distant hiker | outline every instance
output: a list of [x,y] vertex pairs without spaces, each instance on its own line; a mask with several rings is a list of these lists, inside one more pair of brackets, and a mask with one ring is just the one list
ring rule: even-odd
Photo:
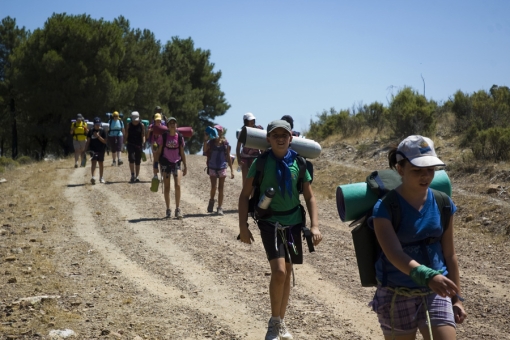
[[131,112],[131,121],[128,125],[125,135],[128,158],[131,175],[130,183],[140,182],[139,177],[141,160],[142,160],[143,147],[145,144],[145,128],[144,124],[140,122],[140,114],[136,111]]
[[96,164],[100,165],[99,166],[99,171],[100,183],[105,183],[103,176],[103,167],[104,157],[106,149],[107,138],[105,130],[102,129],[101,120],[98,116],[94,120],[94,124],[93,129],[90,130],[87,135],[87,141],[86,150],[90,150],[92,154],[91,165],[91,183],[95,185],[95,174]]
[[85,166],[86,160],[85,149],[87,138],[87,134],[88,130],[87,125],[82,114],[78,112],[75,123],[74,121],[71,126],[70,133],[73,137],[73,146],[75,154],[75,168],[78,168],[78,160],[81,159],[81,166]]
[[[149,126],[149,135],[147,139],[148,142],[150,146],[152,153],[155,154],[162,143],[162,135],[154,131],[154,126],[161,126],[162,124],[162,117],[160,113],[156,113],[153,118],[154,122],[154,123]],[[157,179],[157,175],[159,171],[159,163],[154,160],[153,165],[153,174]]]
[[[166,216],[171,218],[170,201],[170,175],[173,175],[174,179],[176,209],[175,210],[175,217],[179,219],[183,217],[180,207],[181,185],[181,177],[187,175],[186,156],[184,150],[184,138],[177,130],[177,121],[174,117],[170,117],[167,122],[169,132],[162,134],[162,142],[159,146],[157,151],[154,156],[155,162],[159,162],[159,163],[163,177],[164,187],[164,195],[166,206]],[[181,171],[181,163],[183,168]]]
[[231,148],[224,135],[225,129],[219,125],[214,126],[218,133],[218,137],[214,139],[209,139],[209,135],[205,133],[203,148],[203,153],[207,155],[207,169],[211,185],[209,203],[207,209],[208,212],[213,212],[216,192],[216,187],[218,187],[218,198],[217,215],[223,215],[223,208],[222,206],[224,194],[224,184],[227,174],[227,168],[230,168],[231,175],[231,179],[234,179],[234,174],[230,154]]
[[[271,314],[265,340],[292,339],[292,335],[288,331],[284,320],[290,293],[290,282],[293,264],[303,264],[303,259],[301,230],[306,223],[304,208],[300,204],[298,185],[300,170],[297,160],[297,153],[288,147],[292,140],[290,124],[282,120],[275,120],[268,124],[266,138],[271,147],[265,158],[264,174],[259,186],[261,197],[254,197],[255,202],[259,200],[270,187],[276,192],[269,205],[272,214],[258,220],[258,226],[271,271],[271,279],[269,287],[271,306]],[[249,244],[254,240],[247,223],[250,199],[257,170],[256,164],[262,159],[258,158],[253,162],[239,198],[239,215],[240,241]],[[318,213],[315,199],[310,183],[311,177],[306,169],[302,184],[302,191],[311,221],[311,241],[316,246],[322,241],[322,236],[319,230]]]
[[[238,165],[241,167],[243,182],[243,186],[248,175],[248,171],[255,158],[261,154],[261,150],[246,147],[238,140],[236,148],[236,156],[238,161]],[[243,118],[244,126],[255,128],[260,128],[255,125],[256,116],[249,112],[245,114],[244,113]]]
[[[453,215],[457,209],[452,200],[446,195],[448,215],[443,223],[434,192],[429,187],[434,177],[435,167],[446,165],[436,156],[433,141],[426,137],[414,135],[406,138],[397,147],[390,150],[388,156],[390,167],[396,170],[402,179],[402,184],[376,203],[373,209],[373,225],[382,253],[375,265],[377,279],[379,283],[374,297],[370,304],[372,308],[377,314],[385,339],[414,339],[418,328],[425,339],[431,339],[431,331],[435,340],[456,339],[456,323],[462,323],[466,317],[461,296],[459,270],[454,244]],[[393,225],[393,217],[399,214],[400,225]],[[395,198],[390,205],[385,202],[393,195]]]
[[300,132],[294,131],[294,121],[292,117],[293,116],[287,115],[283,115],[285,116],[282,116],[281,120],[284,120],[288,122],[291,126],[292,132],[292,136],[298,137],[300,136]]
[[108,143],[110,149],[112,153],[112,166],[116,166],[116,160],[118,157],[118,164],[119,166],[123,164],[123,162],[121,159],[121,153],[123,146],[125,130],[124,127],[124,122],[120,119],[118,111],[114,111],[111,118],[109,122]]

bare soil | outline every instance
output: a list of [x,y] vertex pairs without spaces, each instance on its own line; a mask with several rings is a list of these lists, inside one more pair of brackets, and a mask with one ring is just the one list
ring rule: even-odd
[[[256,241],[251,247],[236,240],[238,232],[237,200],[241,187],[240,172],[234,180],[226,179],[224,216],[206,213],[210,184],[204,171],[205,157],[192,155],[188,157],[189,174],[183,178],[181,204],[184,215],[182,220],[166,219],[163,194],[149,191],[152,170],[150,161],[142,164],[141,183],[130,184],[127,164],[111,168],[109,160],[105,161],[105,184],[90,184],[90,167],[74,169],[72,159],[50,161],[24,166],[1,174],[8,182],[0,184],[0,339],[49,339],[51,330],[73,330],[76,339],[263,339],[269,315],[269,268],[256,226],[251,224]],[[318,198],[320,225],[324,239],[314,254],[305,253],[305,264],[295,268],[296,285],[292,290],[286,321],[295,339],[382,339],[376,318],[367,305],[374,292],[374,288],[361,288],[348,224],[339,220],[334,193],[339,184],[362,181],[371,170],[387,167],[385,155],[387,144],[380,142],[341,142],[325,143],[321,157],[315,161],[315,178],[313,186]],[[480,165],[463,163],[462,156],[445,141],[438,150],[439,155],[457,165],[448,170],[454,188],[453,197],[459,209],[455,219],[456,247],[460,263],[462,287],[468,319],[457,329],[458,339],[509,339],[510,252],[508,238],[510,206],[507,201],[506,184],[510,175],[504,164]]]

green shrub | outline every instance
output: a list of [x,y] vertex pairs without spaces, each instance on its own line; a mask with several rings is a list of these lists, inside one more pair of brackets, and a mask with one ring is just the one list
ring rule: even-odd
[[465,138],[463,143],[468,144],[472,151],[476,159],[481,160],[479,159],[498,161],[510,160],[510,128],[495,127],[484,130],[476,131],[476,133],[474,127],[469,130],[471,138]]
[[10,169],[19,166],[19,163],[11,158],[4,157],[0,157],[0,166],[5,167],[3,168]]
[[22,156],[20,157],[19,157],[15,160],[21,165],[29,164],[33,163],[33,161],[29,156]]

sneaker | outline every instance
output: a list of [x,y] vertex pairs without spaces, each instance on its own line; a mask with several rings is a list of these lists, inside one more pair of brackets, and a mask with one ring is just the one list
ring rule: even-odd
[[217,210],[217,214],[220,215],[224,215],[223,210],[221,207],[218,207]]
[[180,208],[176,208],[175,211],[175,217],[179,219],[182,219],[183,217],[182,213],[181,212]]
[[207,209],[207,212],[212,213],[213,211],[214,205],[214,201],[215,203],[214,199],[210,199],[209,202]]
[[130,180],[131,183],[134,183],[135,182],[135,178],[133,175]]
[[116,166],[116,162],[115,159],[112,163],[112,166]]
[[78,168],[78,163],[75,163],[74,168]]
[[271,318],[268,323],[268,329],[265,338],[265,340],[280,340],[280,328],[281,324],[280,321],[276,321]]
[[140,182],[139,178],[137,176],[135,179],[135,182]]
[[118,166],[120,166],[124,163],[123,162],[120,158],[118,161]]
[[100,179],[100,183],[103,183],[104,185],[105,181],[103,177],[102,176]]
[[280,325],[280,339],[283,340],[293,340],[293,336],[289,333],[286,327],[286,325],[283,319],[282,318]]
[[166,217],[169,218],[171,217],[171,209],[166,209]]
[[91,180],[90,180],[93,185],[95,185],[96,180],[94,179],[96,178],[92,177]]

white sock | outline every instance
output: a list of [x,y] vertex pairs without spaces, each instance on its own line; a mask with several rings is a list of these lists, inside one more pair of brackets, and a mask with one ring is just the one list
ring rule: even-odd
[[272,316],[271,319],[273,321],[281,322],[281,318],[279,316],[277,317]]

